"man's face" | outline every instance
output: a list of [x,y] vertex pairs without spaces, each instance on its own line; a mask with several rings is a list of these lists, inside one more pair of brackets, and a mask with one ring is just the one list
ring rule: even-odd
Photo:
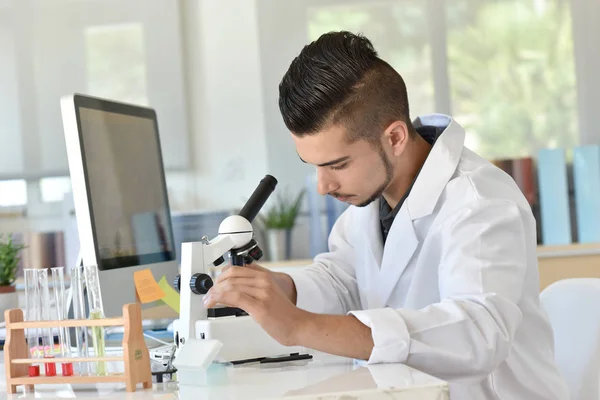
[[317,166],[318,190],[321,195],[329,194],[341,201],[360,207],[366,206],[379,197],[389,185],[393,177],[393,166],[381,147],[377,147],[365,140],[358,140],[351,144],[347,141],[345,128],[338,126],[332,126],[314,135],[299,137],[292,135],[298,154],[302,161]]

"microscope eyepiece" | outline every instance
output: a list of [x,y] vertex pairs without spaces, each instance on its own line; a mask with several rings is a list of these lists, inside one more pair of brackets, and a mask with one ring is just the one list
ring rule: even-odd
[[252,222],[266,202],[274,190],[278,182],[272,175],[266,175],[261,181],[238,215],[243,217],[250,222]]

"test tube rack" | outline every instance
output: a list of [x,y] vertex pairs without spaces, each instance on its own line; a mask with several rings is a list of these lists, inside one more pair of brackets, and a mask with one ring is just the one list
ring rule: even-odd
[[[110,382],[125,382],[127,392],[134,392],[138,383],[142,383],[145,389],[152,388],[152,379],[149,354],[143,336],[141,308],[140,303],[124,304],[122,317],[100,319],[40,321],[24,322],[23,310],[19,309],[5,310],[6,338],[4,350],[7,392],[16,393],[17,386],[22,385],[32,390],[36,384],[90,384]],[[94,327],[97,326],[124,326],[123,347],[123,355],[119,356],[95,357],[81,357],[47,359],[41,358],[30,358],[25,336],[25,329],[31,328],[78,327]],[[79,375],[65,376],[59,375],[30,377],[28,373],[28,366],[31,364],[71,362],[75,363],[86,362],[124,362],[124,373],[97,376],[91,375]]]

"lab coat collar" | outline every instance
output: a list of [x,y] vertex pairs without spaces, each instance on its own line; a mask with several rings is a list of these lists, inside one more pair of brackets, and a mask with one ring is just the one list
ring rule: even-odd
[[442,134],[437,139],[418,176],[406,201],[409,214],[413,220],[419,219],[432,213],[444,188],[455,172],[463,150],[465,134],[463,127],[450,117],[442,114],[431,114],[418,117],[414,122],[415,127],[426,125],[433,125],[444,129]]

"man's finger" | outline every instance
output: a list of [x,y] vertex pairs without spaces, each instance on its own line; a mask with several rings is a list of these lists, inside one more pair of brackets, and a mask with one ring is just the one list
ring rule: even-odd
[[227,271],[233,267],[233,265],[228,265],[224,267],[221,270],[221,274],[225,273]]
[[228,292],[215,291],[206,296],[204,302],[206,308],[210,308],[215,307],[218,303],[227,306],[240,308],[249,313],[258,305],[258,300],[247,291],[226,291]]
[[262,271],[264,272],[269,271],[269,270],[263,267],[258,264],[254,263],[253,263],[245,265],[245,268],[254,269],[252,270]]
[[243,267],[231,267],[226,271],[222,273],[215,279],[215,284],[233,277],[244,277],[248,278],[255,277],[262,272],[255,269]]
[[[247,295],[257,300],[265,299],[266,295],[266,291],[264,289],[243,284],[236,284],[228,281],[228,282],[213,287],[210,291],[210,298],[217,298],[226,295],[238,293],[242,294]],[[232,297],[227,297],[230,299]]]
[[213,287],[221,288],[222,287],[228,287],[229,285],[242,286],[247,286],[251,287],[264,289],[269,287],[270,283],[267,279],[263,279],[263,278],[259,276],[251,277],[242,277],[234,276],[223,280],[217,281]]

